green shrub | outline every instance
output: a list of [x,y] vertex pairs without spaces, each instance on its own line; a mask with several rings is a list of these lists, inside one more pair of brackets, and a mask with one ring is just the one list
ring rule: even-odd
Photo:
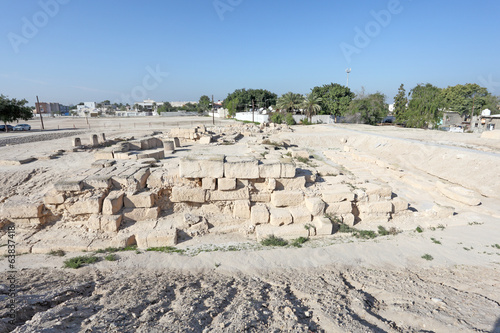
[[307,164],[309,161],[309,159],[308,158],[300,157],[295,158],[298,160],[296,161],[300,161],[299,162]]
[[116,255],[114,254],[110,254],[104,257],[104,259],[108,261],[116,261],[117,259]]
[[77,269],[81,267],[85,264],[92,264],[98,261],[99,259],[95,256],[78,256],[80,257],[75,257],[64,261],[64,267],[66,268],[70,268]]
[[291,113],[287,113],[287,115],[285,117],[285,123],[290,126],[293,125],[297,124],[296,123],[294,119],[292,114]]
[[271,114],[269,120],[273,123],[278,124],[282,124],[284,120],[284,118],[282,114],[278,112],[275,112]]
[[264,246],[284,246],[288,245],[288,242],[285,240],[281,238],[271,235],[261,241],[261,244]]
[[500,250],[500,245],[498,244],[493,244],[492,247],[493,247]]
[[299,237],[299,238],[292,240],[292,241],[291,245],[295,247],[302,247],[302,243],[303,244],[308,241],[308,238],[303,237]]
[[421,233],[423,232],[423,230],[419,225],[416,229],[416,232]]
[[436,238],[431,238],[432,242],[435,244],[441,245],[441,242],[435,239]]
[[137,247],[136,245],[132,245],[122,248],[109,247],[105,249],[100,249],[94,252],[97,253],[113,253],[127,251],[134,251],[138,248]]
[[59,256],[61,257],[66,255],[65,251],[61,250],[52,250],[47,254],[50,255],[55,256]]
[[156,252],[173,253],[177,253],[182,254],[186,251],[185,250],[174,248],[176,247],[169,246],[166,246],[162,247],[152,247],[147,249],[146,251],[152,252]]
[[299,122],[303,125],[312,125],[312,123],[307,119],[309,118],[304,118]]
[[424,254],[421,258],[425,259],[426,260],[430,261],[434,259],[430,254]]

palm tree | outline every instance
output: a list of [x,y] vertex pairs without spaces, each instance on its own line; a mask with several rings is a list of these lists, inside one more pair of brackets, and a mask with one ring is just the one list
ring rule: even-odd
[[308,94],[307,94],[302,106],[304,108],[306,115],[309,119],[309,120],[312,124],[312,116],[316,114],[321,110],[321,106],[318,104],[322,102],[322,98],[318,96],[313,92],[312,92]]
[[277,102],[277,108],[286,110],[287,111],[293,111],[300,108],[304,98],[301,94],[297,94],[290,92],[288,92],[280,97]]

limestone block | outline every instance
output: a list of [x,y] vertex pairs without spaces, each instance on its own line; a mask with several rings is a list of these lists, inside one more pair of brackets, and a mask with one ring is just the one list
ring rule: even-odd
[[158,207],[153,207],[151,208],[127,208],[123,209],[123,215],[125,220],[129,220],[137,222],[149,220],[153,220],[158,219],[160,212],[160,208]]
[[217,181],[217,187],[219,191],[231,191],[236,189],[236,179],[232,178],[219,178]]
[[75,202],[71,203],[66,203],[64,204],[66,208],[71,215],[79,215],[96,214],[100,214],[102,210],[104,195],[102,194],[98,194],[87,198],[83,198]]
[[141,168],[133,175],[134,179],[139,183],[139,188],[141,189],[146,187],[148,177],[150,176],[151,172],[150,173],[150,168]]
[[282,226],[275,226],[268,224],[261,225],[256,225],[255,230],[258,242],[272,235],[288,240],[295,239],[301,237],[309,238],[311,230],[306,229],[306,225],[302,224],[294,224]]
[[277,185],[276,179],[272,178],[269,178],[267,181],[267,189],[270,191],[274,191],[276,189]]
[[304,189],[306,184],[306,180],[305,176],[299,176],[301,177],[289,178],[284,178],[278,179],[276,180],[277,184],[276,188],[279,190],[288,190],[292,191],[296,190],[300,190]]
[[210,136],[201,136],[199,140],[199,143],[202,144],[210,144],[210,143],[212,139],[212,137]]
[[207,200],[214,201],[227,201],[242,200],[246,200],[250,199],[248,188],[244,188],[239,190],[231,191],[209,191],[209,196]]
[[72,143],[73,147],[78,147],[82,145],[81,140],[80,138],[74,138]]
[[266,224],[269,223],[270,214],[269,213],[267,206],[263,204],[257,204],[251,208],[251,220],[254,225],[262,224]]
[[349,201],[344,201],[342,202],[332,203],[328,203],[326,209],[326,213],[332,215],[340,215],[345,214],[352,213],[352,203]]
[[113,191],[109,193],[109,194],[104,200],[102,211],[103,215],[113,215],[120,211],[122,209],[123,205],[123,201],[124,193],[121,191]]
[[148,247],[154,247],[175,246],[177,243],[177,229],[172,229],[168,230],[156,230],[152,231],[147,235],[146,239]]
[[185,157],[180,160],[179,172],[180,177],[189,178],[222,178],[224,175],[224,155],[196,155],[194,156]]
[[180,141],[178,137],[175,137],[173,138],[174,142],[175,148],[181,147]]
[[114,159],[114,154],[112,150],[102,150],[94,153],[94,158],[96,161],[99,160]]
[[101,143],[105,143],[107,141],[106,138],[105,133],[102,133],[98,136],[101,138],[99,138],[101,142]]
[[101,230],[101,216],[96,214],[94,214],[90,216],[87,221],[87,227],[91,230],[97,230],[95,231]]
[[129,152],[114,152],[114,158],[120,160],[128,160],[132,158],[132,154]]
[[332,222],[327,218],[322,216],[318,216],[314,218],[313,223],[314,226],[316,230],[316,235],[318,236],[322,236],[331,235],[333,232],[333,228],[334,226]]
[[317,197],[309,197],[305,198],[305,204],[310,213],[314,216],[323,215],[324,211],[325,211],[326,205],[324,201],[321,198]]
[[199,223],[195,224],[191,226],[187,229],[185,230],[188,235],[192,237],[205,235],[205,234],[209,233],[209,226],[206,220],[204,219]]
[[170,153],[175,151],[175,144],[174,140],[170,139],[168,140],[163,140],[163,147],[164,151]]
[[206,193],[207,191],[201,188],[191,188],[180,186],[175,186],[172,188],[172,192],[170,200],[177,203],[182,202],[204,203],[206,200]]
[[155,204],[156,195],[154,193],[150,192],[144,192],[134,195],[129,195],[127,194],[124,198],[124,207],[129,208],[149,208],[154,206]]
[[271,196],[271,200],[272,204],[276,207],[283,207],[294,206],[302,204],[304,200],[304,197],[303,192],[299,191],[274,191]]
[[133,140],[128,142],[129,144],[129,149],[132,150],[140,150],[142,149],[141,140]]
[[392,190],[389,186],[385,185],[380,185],[372,183],[364,183],[362,186],[367,196],[369,201],[373,201],[390,200],[392,196]]
[[355,197],[355,194],[351,192],[349,188],[346,186],[342,185],[330,190],[326,190],[322,191],[322,196],[323,200],[327,203],[333,203],[345,201],[354,201]]
[[147,138],[143,139],[140,140],[141,148],[139,149],[143,150],[147,150],[152,148],[154,148],[150,146],[150,140]]
[[311,222],[312,217],[309,211],[303,207],[290,207],[289,210],[292,216],[294,225],[295,224],[307,223]]
[[261,192],[257,192],[259,193],[251,193],[250,196],[250,201],[252,202],[256,202],[267,203],[271,202],[271,193]]
[[270,224],[276,226],[286,225],[291,224],[293,223],[293,219],[291,214],[289,210],[285,208],[273,208],[271,209],[270,210]]
[[244,219],[248,219],[251,217],[250,210],[250,201],[248,200],[239,200],[234,202],[233,213],[233,217],[235,218]]
[[386,223],[390,220],[391,216],[390,213],[377,213],[369,212],[367,213],[360,213],[359,216],[360,220],[364,222],[367,222],[375,224],[381,224]]
[[309,159],[310,155],[308,151],[304,150],[291,150],[292,157],[295,158],[300,158]]
[[296,167],[294,163],[291,159],[287,158],[282,158],[281,160],[280,158],[281,166],[281,178],[294,178],[296,174]]
[[67,191],[70,192],[79,192],[83,189],[83,184],[81,180],[71,179],[67,179],[69,180],[63,180],[59,181],[54,184],[54,188],[58,191],[63,192]]
[[117,163],[113,160],[109,160],[105,159],[106,160],[97,160],[91,164],[91,167],[94,168],[107,168],[112,166]]
[[51,191],[47,193],[46,193],[44,197],[44,203],[47,205],[56,205],[63,204],[66,199],[66,197],[64,193],[60,193],[56,191]]
[[101,217],[100,225],[100,229],[103,231],[108,232],[118,232],[120,226],[123,219],[123,215],[105,215]]
[[111,241],[110,243],[111,247],[122,248],[137,244],[136,238],[135,235],[126,234],[122,234],[120,233],[114,237]]
[[259,172],[260,178],[280,178],[281,176],[281,164],[279,160],[277,159],[268,160],[270,159],[265,159],[261,161],[260,160],[259,168]]
[[409,205],[407,201],[400,198],[401,197],[397,197],[392,200],[392,204],[393,208],[392,212],[395,213],[401,212],[407,210]]
[[110,176],[101,176],[95,175],[86,178],[83,180],[83,184],[87,187],[97,189],[109,189],[112,185]]
[[202,181],[202,188],[206,190],[215,190],[216,188],[216,179],[214,178],[203,178]]
[[359,208],[360,213],[391,213],[393,208],[392,206],[392,202],[390,201],[381,201],[377,202],[372,202],[361,204],[358,205],[358,210]]
[[442,194],[451,199],[470,206],[476,206],[481,204],[481,200],[479,195],[475,192],[466,188],[459,186],[448,185],[442,182],[438,181],[436,185],[438,189]]
[[347,214],[345,214],[341,215],[343,224],[345,224],[352,227],[355,223],[355,216],[351,213]]
[[11,199],[0,205],[0,218],[13,218],[18,219],[35,218],[39,218],[43,216],[44,206],[42,203],[30,202],[29,198],[19,197],[11,198]]
[[[224,176],[227,178],[252,179],[259,179],[259,171],[258,160],[253,157],[227,156],[224,165]],[[222,178],[221,176],[217,178]]]
[[432,211],[437,217],[442,218],[447,218],[453,216],[454,214],[455,209],[452,207],[448,206],[444,206],[436,204],[432,207]]

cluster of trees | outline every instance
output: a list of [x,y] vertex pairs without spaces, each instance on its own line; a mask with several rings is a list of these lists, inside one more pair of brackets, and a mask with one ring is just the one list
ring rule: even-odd
[[[25,99],[19,100],[14,98],[10,99],[3,95],[0,95],[0,120],[6,125],[19,119],[28,120],[32,118],[33,116],[32,108],[25,105],[28,103]],[[7,126],[5,126],[6,130],[7,132]]]

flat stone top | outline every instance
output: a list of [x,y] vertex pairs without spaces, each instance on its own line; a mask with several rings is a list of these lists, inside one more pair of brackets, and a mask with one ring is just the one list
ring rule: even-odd
[[226,156],[226,163],[232,163],[251,162],[257,162],[257,160],[255,157],[251,156]]
[[181,158],[184,160],[193,161],[219,161],[223,162],[225,156],[221,154],[206,154],[208,155],[202,154],[198,154],[200,155],[192,155]]

